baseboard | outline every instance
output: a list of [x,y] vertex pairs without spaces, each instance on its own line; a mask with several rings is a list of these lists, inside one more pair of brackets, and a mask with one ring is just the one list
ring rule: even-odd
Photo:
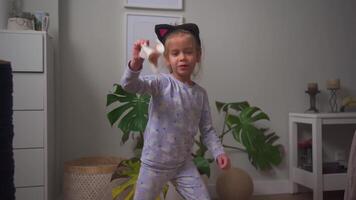
[[290,193],[289,185],[289,181],[285,179],[286,180],[260,180],[254,181],[254,195],[260,195],[277,194],[281,194]]
[[[256,195],[260,195],[279,194],[283,194],[288,193],[290,192],[289,187],[289,181],[287,180],[256,180],[258,181],[254,181],[254,190],[253,194]],[[208,189],[212,198],[217,198],[216,188],[215,184],[208,184]]]
[[[279,194],[283,194],[290,193],[289,186],[289,181],[287,180],[256,180],[258,181],[254,181],[254,195],[260,195]],[[208,188],[210,195],[213,199],[217,198],[216,188],[216,184],[208,184]],[[61,195],[56,199],[59,200],[63,200],[63,196]]]

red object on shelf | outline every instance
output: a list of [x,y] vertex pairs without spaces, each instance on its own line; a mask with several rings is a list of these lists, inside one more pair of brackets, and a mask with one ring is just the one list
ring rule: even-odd
[[298,148],[302,149],[311,148],[312,146],[312,139],[308,139],[308,140],[299,141],[298,144]]

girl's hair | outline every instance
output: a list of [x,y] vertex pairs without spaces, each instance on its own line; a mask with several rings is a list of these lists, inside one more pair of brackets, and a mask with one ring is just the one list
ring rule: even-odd
[[173,36],[184,35],[188,35],[193,41],[197,51],[200,53],[202,52],[201,47],[201,43],[197,41],[197,40],[194,35],[190,32],[186,30],[180,29],[178,29],[168,34],[166,37],[164,45],[165,48],[164,55],[166,57],[168,52],[167,50],[168,44],[170,40]]

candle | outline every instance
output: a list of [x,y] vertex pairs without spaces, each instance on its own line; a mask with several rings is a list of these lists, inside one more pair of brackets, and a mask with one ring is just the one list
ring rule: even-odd
[[340,89],[340,79],[330,79],[332,80],[327,80],[327,89]]
[[310,82],[312,83],[308,83],[308,91],[313,91],[314,92],[318,91],[318,84],[314,82]]

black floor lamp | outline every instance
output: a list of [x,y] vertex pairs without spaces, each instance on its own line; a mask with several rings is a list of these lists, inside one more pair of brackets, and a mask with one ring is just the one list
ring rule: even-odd
[[0,60],[0,164],[0,200],[15,200],[14,173],[14,168],[13,147],[12,145],[14,132],[13,131],[12,114],[13,116],[12,106],[13,108],[13,96],[12,98],[13,89],[12,74],[11,63]]

